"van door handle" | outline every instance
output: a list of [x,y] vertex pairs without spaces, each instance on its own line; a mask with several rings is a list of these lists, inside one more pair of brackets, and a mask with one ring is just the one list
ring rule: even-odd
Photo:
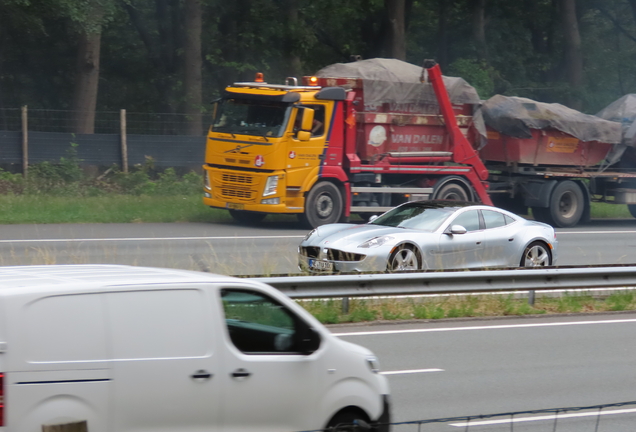
[[192,379],[210,379],[213,375],[207,371],[205,370],[199,370],[192,375],[191,376]]
[[231,373],[231,376],[237,378],[245,378],[250,376],[252,374],[245,369],[241,368],[242,369],[238,369]]

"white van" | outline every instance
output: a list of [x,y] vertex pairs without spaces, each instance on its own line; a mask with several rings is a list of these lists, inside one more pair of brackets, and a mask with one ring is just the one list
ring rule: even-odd
[[302,308],[272,287],[251,280],[180,270],[109,265],[63,265],[51,266],[0,267],[0,432],[34,432],[47,425],[87,420],[89,432],[301,431],[316,430],[358,419],[377,425],[377,431],[388,431],[389,413],[387,378],[378,373],[377,361],[369,350],[338,339]]

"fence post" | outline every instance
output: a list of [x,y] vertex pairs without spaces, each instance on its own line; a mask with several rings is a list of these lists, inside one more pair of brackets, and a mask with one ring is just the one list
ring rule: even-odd
[[78,421],[76,422],[66,423],[60,424],[42,425],[42,432],[88,432],[87,421]]
[[22,106],[21,114],[22,124],[22,159],[23,177],[26,178],[28,174],[28,124],[27,105]]
[[122,170],[124,173],[128,173],[128,163],[127,142],[126,109],[120,109],[120,129],[121,143],[122,165]]

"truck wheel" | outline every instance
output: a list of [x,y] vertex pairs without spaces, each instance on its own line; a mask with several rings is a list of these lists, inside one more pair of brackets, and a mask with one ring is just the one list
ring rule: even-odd
[[630,204],[627,206],[630,213],[635,219],[636,217],[636,205],[632,204]]
[[558,183],[554,189],[550,201],[550,206],[549,211],[552,224],[561,227],[571,227],[576,225],[580,220],[583,214],[584,206],[584,197],[583,192],[579,186],[574,181],[567,180]]
[[324,181],[318,183],[312,188],[307,197],[305,203],[305,214],[299,215],[300,221],[308,228],[315,228],[325,224],[336,223],[340,221],[343,214],[343,201],[342,196],[337,186],[329,182]]
[[236,210],[229,210],[230,214],[234,220],[242,224],[252,225],[263,221],[266,216],[266,213],[251,212]]
[[456,183],[448,183],[440,188],[436,193],[434,199],[444,200],[461,201],[470,201],[469,197],[465,189],[460,185]]
[[397,272],[409,270],[420,270],[420,261],[418,252],[413,246],[405,244],[406,245],[400,245],[390,256],[387,267],[388,272]]

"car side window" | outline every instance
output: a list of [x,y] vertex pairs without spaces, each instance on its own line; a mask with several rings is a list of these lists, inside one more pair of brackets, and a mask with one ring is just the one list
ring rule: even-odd
[[476,210],[470,210],[463,213],[456,217],[454,221],[450,225],[460,225],[466,228],[467,232],[480,230],[480,225],[479,212]]
[[300,328],[297,317],[290,311],[273,299],[257,291],[237,289],[221,289],[221,295],[225,316],[225,320],[230,338],[235,347],[246,354],[295,354],[299,352]]
[[504,214],[496,211],[488,210],[482,210],[482,215],[484,219],[486,229],[490,229],[505,226],[509,222],[507,222]]

